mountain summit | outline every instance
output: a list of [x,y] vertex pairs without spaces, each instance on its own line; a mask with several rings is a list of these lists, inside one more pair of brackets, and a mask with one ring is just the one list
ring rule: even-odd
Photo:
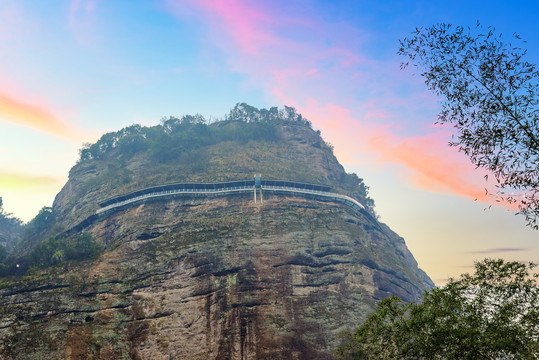
[[5,277],[0,294],[0,358],[33,359],[332,359],[342,331],[357,327],[374,310],[377,300],[395,294],[407,301],[420,299],[422,293],[434,284],[420,269],[401,238],[377,220],[366,184],[354,174],[347,174],[334,156],[331,148],[292,107],[260,109],[239,103],[224,120],[209,124],[200,116],[169,117],[154,127],[131,126],[103,136],[97,143],[83,146],[78,163],[71,169],[68,181],[56,198],[52,208],[30,223],[19,248],[23,254],[15,271],[26,271],[26,275]]

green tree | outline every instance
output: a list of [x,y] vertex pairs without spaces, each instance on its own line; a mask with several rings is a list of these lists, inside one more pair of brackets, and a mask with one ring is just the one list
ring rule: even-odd
[[6,213],[3,207],[3,201],[0,196],[0,242],[2,242],[9,248],[13,246],[21,232],[23,228],[22,222],[19,218],[13,217],[11,213]]
[[443,99],[443,108],[438,117],[438,122],[452,124],[457,130],[451,145],[456,146],[467,155],[474,164],[489,171],[497,181],[497,200],[516,203],[530,226],[538,230],[539,202],[539,173],[537,165],[539,160],[539,72],[534,65],[525,60],[526,52],[518,35],[513,34],[512,40],[516,45],[506,41],[491,27],[484,28],[479,24],[474,28],[443,24],[417,29],[411,35],[400,42],[399,54],[408,58],[400,67],[406,68],[410,62],[418,68],[428,88]]
[[56,217],[53,211],[52,207],[43,207],[35,217],[24,227],[23,242],[26,243],[42,236],[48,233],[56,221]]
[[77,237],[75,241],[65,243],[64,247],[66,256],[68,260],[79,260],[92,258],[99,254],[101,250],[101,246],[97,243],[91,234],[87,232],[83,232],[82,234]]
[[0,263],[3,263],[6,259],[8,255],[8,252],[5,246],[1,245],[0,246]]
[[475,275],[464,274],[460,280],[451,280],[446,286],[426,292],[421,303],[405,303],[396,297],[390,297],[382,300],[375,311],[359,329],[345,334],[345,340],[336,353],[338,359],[518,359],[539,359],[539,294],[537,280],[539,274],[533,272],[534,264],[527,265],[516,262],[506,262],[499,260],[487,259],[475,264]]
[[58,264],[64,261],[76,261],[88,259],[95,257],[102,251],[102,247],[97,243],[91,234],[87,232],[82,232],[77,238],[68,240],[68,239],[52,237],[38,241],[31,245],[31,250],[23,262],[26,268],[31,267],[46,267]]

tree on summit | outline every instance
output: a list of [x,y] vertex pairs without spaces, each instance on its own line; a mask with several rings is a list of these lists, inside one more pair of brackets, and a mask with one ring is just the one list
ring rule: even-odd
[[512,40],[516,45],[506,41],[491,27],[484,28],[479,24],[474,28],[441,24],[415,30],[410,36],[400,41],[399,54],[408,58],[400,67],[405,68],[411,63],[418,68],[429,89],[442,98],[443,109],[438,116],[438,123],[452,124],[456,130],[456,135],[450,145],[455,146],[465,153],[476,166],[487,170],[494,175],[497,182],[497,201],[506,201],[518,205],[519,213],[525,215],[529,225],[538,230],[539,204],[539,72],[535,65],[526,61],[526,50],[521,47],[523,42],[517,34],[513,34]]

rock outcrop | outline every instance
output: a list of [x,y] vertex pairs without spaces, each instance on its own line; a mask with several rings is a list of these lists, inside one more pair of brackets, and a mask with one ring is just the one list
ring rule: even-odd
[[[5,278],[0,285],[0,358],[12,359],[332,359],[341,331],[357,327],[374,309],[377,301],[389,295],[397,295],[407,301],[419,300],[423,291],[434,285],[420,269],[401,238],[366,212],[359,212],[343,204],[299,197],[267,194],[262,204],[245,195],[214,197],[195,196],[171,198],[142,203],[108,214],[84,229],[106,249],[97,259],[66,263],[31,272],[21,277]],[[300,174],[294,180],[308,181],[302,174],[312,174],[344,193],[354,195],[354,190],[338,180],[347,176],[331,153],[323,146],[313,146],[324,143],[308,126],[287,125],[276,128],[286,140],[280,145],[262,144],[266,158],[243,157],[245,147],[257,153],[255,144],[228,144],[242,160],[230,160],[229,165],[216,153],[209,158],[209,173],[230,166],[230,177],[254,172],[254,167],[267,174],[272,167],[263,167],[276,149],[304,148],[315,160],[296,160],[287,151],[273,168],[285,169],[280,174]],[[69,181],[55,203],[58,218],[55,228],[59,233],[94,211],[97,197],[112,196],[119,193],[98,187],[84,194],[78,192],[92,187],[103,173],[98,159],[76,165]],[[133,164],[129,175],[153,172],[148,168],[139,169]],[[125,184],[124,189],[144,185],[141,178]],[[217,150],[218,143],[201,150],[205,155]],[[142,155],[136,155],[139,166],[144,162]],[[296,133],[285,132],[287,127],[297,129]],[[154,172],[153,178],[165,175]]]

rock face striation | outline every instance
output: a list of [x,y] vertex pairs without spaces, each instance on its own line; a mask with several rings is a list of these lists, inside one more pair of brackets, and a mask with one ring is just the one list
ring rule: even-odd
[[[420,269],[401,238],[367,212],[360,212],[344,204],[289,195],[265,194],[264,201],[255,203],[250,194],[231,196],[182,196],[138,203],[98,218],[83,230],[97,240],[104,250],[98,258],[75,262],[62,262],[55,266],[3,279],[0,292],[0,357],[8,359],[332,359],[342,330],[356,328],[374,309],[377,301],[389,295],[397,295],[407,301],[418,300],[433,284]],[[258,172],[268,177],[330,185],[333,191],[353,196],[362,203],[368,202],[360,179],[344,172],[327,145],[305,122],[283,117],[281,111],[275,120],[268,122],[277,139],[220,140],[197,148],[198,155],[204,159],[201,171],[172,160],[151,165],[151,148],[143,147],[124,160],[121,146],[115,147],[108,159],[94,155],[80,161],[71,171],[70,179],[56,199],[53,209],[56,215],[50,234],[61,234],[96,211],[97,201],[142,187],[154,185],[156,180],[207,181],[245,179]],[[128,173],[119,186],[104,184],[111,171],[124,174]],[[229,120],[212,127],[249,127],[250,122]],[[176,166],[183,169],[182,175],[169,179],[163,171]],[[110,167],[114,160],[127,162],[127,167]]]

